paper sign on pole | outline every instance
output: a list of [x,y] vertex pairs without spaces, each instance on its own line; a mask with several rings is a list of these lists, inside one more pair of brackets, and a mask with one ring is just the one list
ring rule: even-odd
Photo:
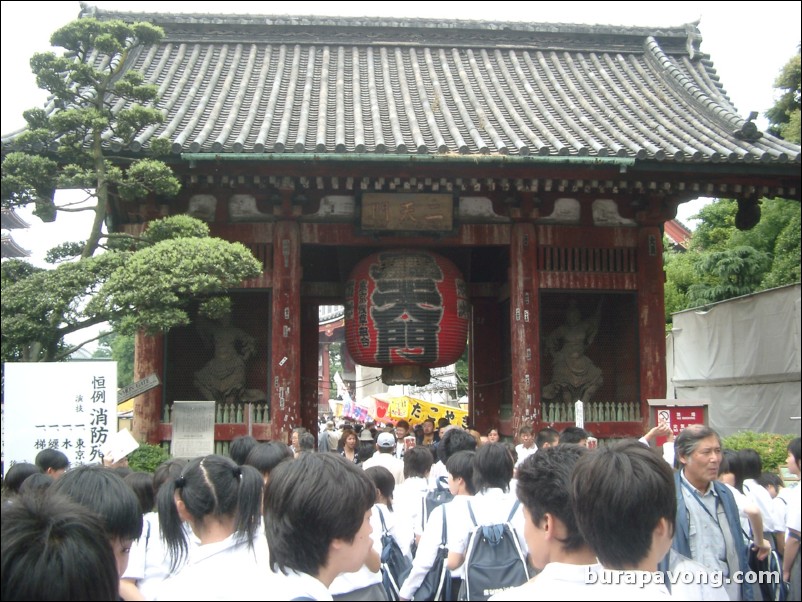
[[175,401],[172,407],[172,434],[171,453],[173,457],[186,458],[193,458],[214,453],[215,402],[211,400],[205,401]]
[[104,460],[109,464],[116,462],[124,458],[129,454],[138,449],[139,444],[135,439],[128,429],[124,429],[108,436],[105,444],[101,447],[100,451]]
[[577,400],[575,403],[575,426],[579,428],[584,428],[584,406],[582,400]]

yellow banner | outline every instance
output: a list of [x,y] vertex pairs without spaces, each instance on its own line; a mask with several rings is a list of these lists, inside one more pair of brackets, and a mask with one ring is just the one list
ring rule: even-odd
[[439,418],[444,417],[449,419],[450,424],[467,427],[468,412],[462,409],[442,404],[427,401],[406,396],[390,398],[387,414],[394,419],[405,419],[413,426],[422,422],[428,418],[433,418],[436,424]]

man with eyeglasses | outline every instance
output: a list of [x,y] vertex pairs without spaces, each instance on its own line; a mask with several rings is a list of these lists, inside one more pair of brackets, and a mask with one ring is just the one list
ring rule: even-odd
[[717,478],[722,456],[720,436],[715,431],[705,425],[690,425],[679,433],[674,442],[675,454],[682,466],[675,476],[677,503],[677,516],[672,548],[681,554],[698,562],[712,571],[720,571],[723,576],[731,579],[724,587],[731,600],[753,600],[752,588],[742,578],[743,586],[733,578],[739,570],[741,576],[748,571],[748,551],[742,533],[737,505],[731,492]]

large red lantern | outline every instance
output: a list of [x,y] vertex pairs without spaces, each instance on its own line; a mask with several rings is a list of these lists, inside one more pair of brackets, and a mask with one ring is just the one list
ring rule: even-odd
[[382,367],[382,380],[387,384],[425,384],[429,382],[429,368],[454,364],[462,354],[466,344],[470,309],[466,284],[459,270],[447,259],[431,252],[405,249],[379,252],[361,260],[353,270],[346,285],[345,308],[345,335],[348,349],[355,362],[365,366]]

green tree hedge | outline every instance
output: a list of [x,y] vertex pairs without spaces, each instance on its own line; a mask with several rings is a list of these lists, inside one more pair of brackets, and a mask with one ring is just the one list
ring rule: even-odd
[[787,446],[795,435],[783,435],[772,433],[760,433],[749,431],[741,431],[722,440],[722,447],[735,450],[752,448],[757,451],[762,460],[763,470],[767,472],[776,472],[780,466],[784,466],[787,456]]
[[141,446],[129,455],[129,466],[132,470],[136,471],[153,473],[160,464],[170,459],[170,455],[168,451],[157,445],[142,443]]

